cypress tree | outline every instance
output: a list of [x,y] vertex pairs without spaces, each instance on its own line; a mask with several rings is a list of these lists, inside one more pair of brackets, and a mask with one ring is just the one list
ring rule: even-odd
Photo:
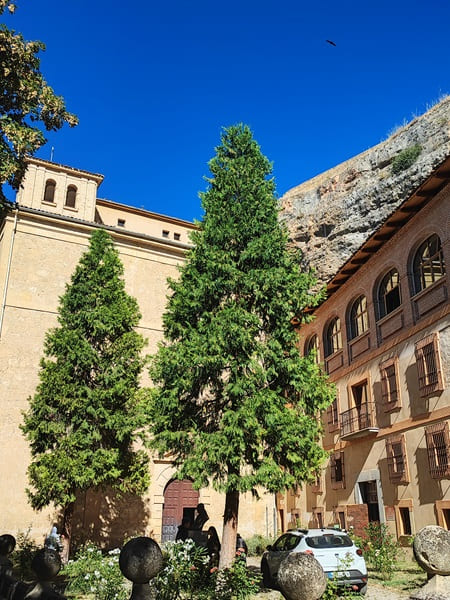
[[150,413],[153,446],[163,453],[169,452],[173,456],[179,478],[191,478],[196,488],[212,485],[226,494],[220,567],[227,567],[234,557],[240,493],[250,491],[257,494],[260,487],[274,493],[309,480],[327,456],[320,445],[319,411],[324,410],[332,398],[332,389],[311,357],[301,358],[298,349],[298,336],[291,322],[291,318],[307,319],[305,309],[316,304],[321,298],[310,291],[315,282],[312,272],[301,272],[298,253],[288,247],[286,230],[280,225],[274,182],[270,177],[272,165],[263,154],[247,126],[237,125],[224,130],[219,147],[209,165],[211,174],[207,191],[200,195],[205,216],[192,236],[193,247],[180,271],[180,279],[169,282],[171,292],[163,319],[165,339],[153,359],[150,373],[154,383]]
[[109,234],[103,230],[96,230],[91,237],[89,248],[82,257],[60,301],[58,320],[59,326],[48,331],[45,338],[44,351],[39,374],[40,382],[24,417],[22,429],[30,443],[32,459],[28,472],[31,487],[27,492],[33,508],[40,509],[52,503],[63,510],[65,532],[70,538],[73,508],[78,492],[107,485],[121,492],[143,493],[148,485],[148,460],[146,452],[133,448],[142,419],[142,412],[137,393],[140,374],[145,361],[142,352],[146,341],[135,330],[141,317],[136,300],[126,293],[123,278],[123,266]]

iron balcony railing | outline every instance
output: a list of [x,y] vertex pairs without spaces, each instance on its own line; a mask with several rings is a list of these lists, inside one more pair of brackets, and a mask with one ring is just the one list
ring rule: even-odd
[[357,407],[354,407],[341,413],[340,416],[340,429],[341,437],[368,432],[378,431],[375,415],[375,406],[373,402],[364,403]]

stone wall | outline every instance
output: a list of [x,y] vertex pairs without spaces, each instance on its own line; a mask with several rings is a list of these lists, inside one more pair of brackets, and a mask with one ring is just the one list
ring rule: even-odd
[[[282,220],[286,223],[291,241],[304,252],[304,267],[314,266],[320,283],[327,282],[343,264],[381,224],[430,174],[450,153],[450,95],[421,116],[391,135],[386,141],[290,190],[280,199]],[[420,154],[412,165],[397,173],[393,173],[393,161],[405,150],[418,145],[421,149]]]

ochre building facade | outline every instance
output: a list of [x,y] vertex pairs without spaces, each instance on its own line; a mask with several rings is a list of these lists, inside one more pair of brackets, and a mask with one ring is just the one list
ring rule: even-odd
[[[177,269],[190,246],[189,233],[195,227],[192,223],[100,199],[96,195],[103,176],[37,159],[31,159],[15,208],[9,212],[2,225],[0,236],[0,290],[2,301],[0,320],[0,355],[2,414],[0,425],[1,484],[0,491],[0,532],[14,534],[31,529],[31,535],[41,542],[58,516],[53,507],[36,513],[29,507],[25,490],[27,486],[26,471],[30,458],[28,445],[19,428],[24,410],[38,383],[38,371],[46,331],[57,324],[58,302],[82,254],[87,249],[90,233],[100,226],[110,231],[124,266],[126,291],[137,299],[142,316],[138,330],[148,339],[147,353],[154,353],[162,336],[162,315],[165,309],[168,277],[177,277]],[[143,498],[129,497],[119,500],[107,491],[83,495],[78,499],[74,525],[80,537],[89,537],[109,546],[122,543],[124,538],[133,535],[149,535],[158,540],[173,538],[184,513],[192,512],[198,502],[204,503],[209,516],[208,526],[215,525],[220,533],[225,498],[210,488],[195,492],[189,482],[174,481],[174,470],[170,461],[155,459],[151,463],[151,486]],[[272,534],[276,527],[275,499],[272,494],[263,494],[259,502],[246,495],[241,502],[240,532],[245,538],[255,533]],[[149,384],[148,376],[144,373],[143,384]]]
[[450,159],[447,159],[366,241],[329,282],[327,299],[315,310],[313,321],[299,329],[302,353],[313,352],[336,387],[336,400],[323,417],[324,425],[323,445],[330,453],[330,458],[314,484],[305,486],[300,494],[290,493],[278,498],[278,513],[282,529],[292,525],[296,520],[304,526],[330,526],[353,527],[358,534],[369,521],[379,521],[386,524],[394,535],[405,541],[426,525],[437,524],[450,530],[450,321],[448,301],[450,252]]

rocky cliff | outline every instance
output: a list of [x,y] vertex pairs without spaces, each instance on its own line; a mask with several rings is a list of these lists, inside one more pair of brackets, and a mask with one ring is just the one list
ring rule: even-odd
[[341,164],[290,190],[281,199],[281,218],[287,225],[291,242],[302,250],[304,267],[313,266],[320,282],[327,282],[344,263],[379,226],[431,173],[450,153],[450,95],[422,115],[398,130],[385,141]]

